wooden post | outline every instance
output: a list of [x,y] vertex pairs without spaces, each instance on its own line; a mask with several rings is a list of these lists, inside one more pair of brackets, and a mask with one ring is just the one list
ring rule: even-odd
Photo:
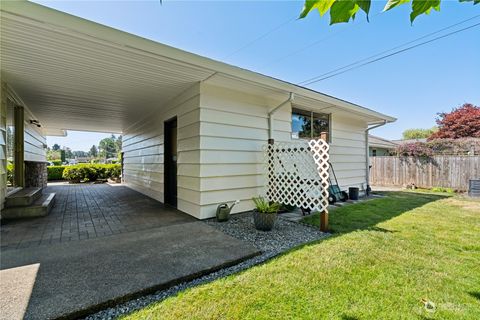
[[14,141],[15,145],[14,150],[14,172],[15,186],[22,187],[26,186],[25,185],[24,156],[24,108],[21,106],[14,106],[14,123],[15,127],[14,132]]
[[[324,211],[320,213],[320,230],[323,232],[327,232],[328,230],[328,211],[326,208]],[[320,138],[326,142],[328,142],[328,133],[326,132],[321,132],[320,137]]]
[[320,215],[320,230],[323,232],[327,232],[328,230],[328,211],[326,208],[325,211],[321,212]]
[[328,140],[328,137],[327,132],[321,132],[320,135],[320,139],[325,140],[323,141],[328,142],[327,138]]
[[[270,191],[272,184],[272,179],[269,177],[273,176],[274,173],[272,167],[271,169],[271,165],[273,162],[273,156],[272,158],[273,153],[267,150],[268,158],[268,163],[267,182],[268,186],[266,196],[269,201],[270,197]],[[274,140],[273,138],[269,138],[268,141],[268,145],[272,145],[274,144]]]

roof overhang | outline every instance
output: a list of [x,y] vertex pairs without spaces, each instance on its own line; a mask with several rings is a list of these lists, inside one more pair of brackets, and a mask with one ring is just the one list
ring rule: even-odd
[[369,146],[372,147],[390,149],[395,149],[398,145],[398,144],[389,140],[379,137],[373,135],[369,135],[368,138]]
[[393,122],[395,118],[297,85],[187,52],[80,18],[30,2],[6,1],[1,6],[1,66],[2,76],[24,101],[26,105],[40,121],[46,132],[59,133],[66,129],[75,130],[118,132],[147,117],[152,111],[165,105],[172,99],[195,84],[202,81],[217,81],[225,85],[226,79],[265,91],[274,96],[288,96],[292,91],[304,104],[333,106],[367,118],[368,123],[377,123],[382,121]]

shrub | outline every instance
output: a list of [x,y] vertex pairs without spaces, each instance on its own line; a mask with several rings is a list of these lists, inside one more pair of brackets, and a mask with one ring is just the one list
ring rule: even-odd
[[63,178],[71,182],[79,182],[83,181],[85,182],[90,181],[94,181],[97,179],[98,175],[97,176],[97,171],[93,166],[87,165],[74,165],[72,166],[67,166],[64,171],[63,174]]
[[121,165],[117,164],[110,164],[112,165],[107,165],[106,170],[106,174],[108,178],[110,178],[115,179],[120,178],[121,172]]
[[399,145],[396,149],[396,153],[400,156],[403,157],[407,157],[412,156],[410,157],[425,158],[429,158],[433,156],[433,152],[425,143],[419,142],[416,142],[412,143],[407,143]]
[[459,139],[435,139],[427,141],[427,146],[432,149],[435,154],[452,155],[472,155],[480,153],[480,139],[476,138],[461,138]]
[[426,142],[418,142],[401,144],[396,149],[396,155],[403,157],[414,157],[428,159],[435,155],[472,155],[480,153],[480,139],[476,138],[461,138],[459,139],[433,139]]
[[85,179],[84,174],[80,167],[76,166],[69,166],[65,168],[62,175],[63,179],[67,180],[71,182],[79,182]]
[[455,191],[451,188],[439,187],[434,187],[430,190],[433,192],[440,192],[449,193],[453,194],[454,192]]
[[15,184],[14,183],[14,167],[13,163],[9,162],[8,161],[7,168],[7,182],[11,185]]
[[60,166],[62,165],[62,161],[60,160],[51,160],[51,162],[52,162],[54,166]]
[[64,169],[67,167],[63,166],[59,166],[55,165],[57,166],[48,166],[47,168],[48,178],[47,178],[49,181],[54,180],[61,180],[63,179],[63,175]]
[[108,178],[106,165],[97,164],[95,165],[90,165],[89,167],[93,168],[95,171],[95,179],[93,180],[100,179],[106,179]]
[[120,165],[116,164],[78,164],[80,165],[66,166],[62,176],[66,180],[73,182],[81,182],[94,181],[98,179],[118,178],[120,175],[121,169]]

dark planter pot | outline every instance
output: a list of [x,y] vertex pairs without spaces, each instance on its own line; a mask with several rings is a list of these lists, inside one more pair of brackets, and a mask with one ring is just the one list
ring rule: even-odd
[[275,222],[277,218],[277,213],[268,213],[268,214],[257,212],[259,211],[254,210],[253,212],[254,224],[256,229],[259,230],[264,231],[268,231],[272,230],[275,224]]

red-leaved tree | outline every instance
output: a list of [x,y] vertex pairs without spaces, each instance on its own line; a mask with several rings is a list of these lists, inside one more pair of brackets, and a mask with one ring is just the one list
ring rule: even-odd
[[480,107],[474,105],[469,103],[466,103],[461,106],[453,110],[449,113],[439,113],[439,116],[436,121],[438,126],[438,131],[432,134],[428,139],[449,138],[454,139],[472,137],[480,138]]

